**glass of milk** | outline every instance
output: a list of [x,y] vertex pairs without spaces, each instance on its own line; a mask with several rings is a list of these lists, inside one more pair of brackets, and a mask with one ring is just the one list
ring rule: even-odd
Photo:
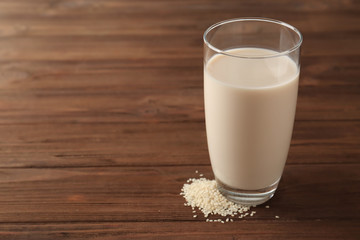
[[282,174],[287,157],[291,139],[296,107],[300,66],[299,58],[302,35],[297,29],[290,25],[280,21],[262,18],[241,18],[223,21],[215,24],[208,28],[204,34],[204,91],[206,130],[209,153],[212,167],[220,192],[230,200],[239,203],[247,205],[256,205],[264,203],[273,196]]

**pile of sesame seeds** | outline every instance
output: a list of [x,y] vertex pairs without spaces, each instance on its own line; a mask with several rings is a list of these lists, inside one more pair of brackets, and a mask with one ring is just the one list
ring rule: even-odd
[[[229,222],[233,222],[235,218],[239,218],[252,217],[257,211],[250,211],[250,206],[247,206],[234,203],[228,200],[218,191],[215,180],[209,180],[203,177],[203,174],[199,174],[199,178],[192,178],[188,179],[186,183],[182,187],[180,195],[184,197],[186,201],[184,205],[192,208],[193,217],[196,218],[199,216],[196,213],[196,208],[201,211],[206,219],[206,222],[218,222],[222,223]],[[264,208],[268,209],[271,207],[267,204]],[[279,216],[275,216],[275,219],[279,219]],[[214,216],[217,219],[212,219],[210,218]],[[196,169],[195,173],[198,174],[199,173]],[[223,218],[218,218],[219,215]]]
[[[204,215],[206,222],[219,222],[223,223],[228,222],[233,222],[235,217],[239,218],[243,218],[249,216],[253,216],[257,211],[250,211],[250,206],[247,206],[234,203],[226,199],[217,189],[215,180],[209,180],[203,177],[203,174],[200,174],[198,179],[194,178],[190,178],[183,186],[180,194],[185,198],[186,202],[184,205],[192,208],[194,214],[193,217],[197,218],[196,212],[195,208],[198,208]],[[215,219],[207,218],[213,215],[221,216],[222,218]]]

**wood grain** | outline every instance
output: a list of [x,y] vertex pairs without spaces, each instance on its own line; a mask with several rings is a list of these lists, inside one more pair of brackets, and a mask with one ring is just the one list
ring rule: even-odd
[[[63,168],[51,168],[37,169],[31,168],[3,170],[0,185],[1,192],[0,197],[0,223],[72,222],[92,222],[115,221],[143,222],[170,221],[206,221],[201,213],[195,220],[190,208],[183,205],[185,201],[179,194],[182,187],[188,178],[200,176],[194,170],[203,173],[206,178],[213,178],[210,166],[172,166],[170,167],[141,167]],[[257,214],[245,220],[251,221],[260,219],[274,221],[276,214],[281,217],[276,221],[311,220],[330,220],[335,218],[339,220],[359,219],[359,206],[357,197],[359,193],[360,185],[359,164],[314,164],[312,165],[291,165],[286,167],[276,195],[267,204],[271,206],[268,210],[264,206],[256,207]]]
[[[32,239],[36,240],[49,239],[260,239],[358,239],[360,219],[360,80],[360,0],[322,0],[318,1],[284,0],[269,1],[263,0],[190,0],[138,0],[134,1],[116,0],[0,0],[0,239],[13,240]],[[212,24],[227,18],[255,16],[279,19],[297,27],[304,37],[302,49],[300,86],[294,132],[285,172],[276,195],[269,203],[270,209],[258,206],[254,217],[228,224],[208,224],[203,217],[194,218],[190,209],[183,206],[184,200],[179,194],[182,184],[199,170],[209,178],[213,178],[207,150],[204,121],[202,66],[202,33]]]
[[358,231],[358,225],[351,221],[290,221],[283,222],[254,220],[255,221],[246,221],[224,224],[211,224],[204,222],[188,222],[184,221],[174,222],[118,222],[96,223],[58,223],[24,224],[6,224],[0,225],[0,237],[10,240],[17,239],[27,239],[31,236],[36,236],[37,240],[60,239],[83,239],[102,240],[131,239],[151,239],[162,240],[173,239],[177,240],[188,239],[208,239],[213,240],[217,239],[234,240],[260,239],[269,240],[276,239],[283,240],[299,238],[311,240],[324,239],[335,240],[339,239],[358,240],[357,236],[351,234]]
[[[0,125],[0,137],[1,147],[0,166],[5,168],[20,167],[77,167],[126,166],[155,166],[210,165],[209,156],[206,141],[205,124],[201,122],[182,122],[178,123],[149,123],[145,124],[135,123],[83,123],[11,124]],[[360,123],[356,121],[296,121],[287,164],[340,163],[358,163],[360,152],[358,145],[360,141]]]

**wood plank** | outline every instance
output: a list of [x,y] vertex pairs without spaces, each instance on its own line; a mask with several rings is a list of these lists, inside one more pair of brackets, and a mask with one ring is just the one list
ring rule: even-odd
[[[174,1],[171,5],[163,1],[137,1],[129,3],[122,1],[118,3],[112,1],[105,3],[93,1],[88,3],[81,1],[76,2],[60,1],[51,2],[45,1],[35,4],[22,1],[17,4],[2,2],[0,6],[1,31],[0,42],[2,46],[1,57],[2,61],[36,60],[92,60],[117,59],[121,58],[130,59],[142,58],[149,59],[157,58],[178,59],[201,57],[202,53],[202,44],[201,37],[205,29],[215,22],[225,19],[247,15],[272,17],[277,18],[282,15],[283,20],[298,27],[304,34],[305,39],[303,49],[303,56],[358,56],[360,52],[358,45],[359,38],[358,34],[360,23],[357,12],[359,5],[354,1],[345,2],[343,1],[323,2],[315,4],[294,3],[289,0],[275,3],[278,7],[269,8],[267,1],[250,1],[241,5],[236,1],[231,1],[221,5],[207,4],[201,1],[191,3],[180,1]],[[335,6],[339,11],[333,12],[328,10]],[[247,4],[255,7],[250,8],[246,8]]]
[[[219,10],[220,5],[216,5],[216,9],[210,10],[214,17],[210,19],[204,11],[208,12],[205,8],[189,8],[186,10],[173,9],[165,12],[158,9],[153,9],[151,14],[149,14],[149,9],[155,6],[152,1],[151,4],[144,5],[145,7],[127,12],[122,8],[108,8],[100,7],[95,12],[90,8],[80,7],[70,14],[68,10],[54,9],[41,9],[38,4],[29,9],[29,13],[18,7],[13,9],[5,8],[0,8],[6,10],[1,11],[0,21],[1,37],[31,37],[92,36],[145,36],[157,36],[161,35],[166,36],[201,36],[203,31],[209,26],[214,23],[221,20],[243,16],[250,16],[250,13],[255,14],[251,16],[259,16],[269,17],[277,19],[281,15],[281,20],[285,21],[299,28],[303,34],[308,35],[314,33],[318,34],[331,33],[352,33],[359,30],[359,20],[357,17],[357,12],[353,9],[344,11],[330,12],[319,11],[315,12],[305,12],[299,15],[299,11],[295,12],[291,10],[270,11],[255,9],[250,11],[239,4],[226,5],[225,3],[220,6],[227,6],[232,9],[229,11],[220,13]],[[162,19],[171,18],[174,23],[170,24]],[[190,2],[184,3],[188,6]],[[70,24],[74,22],[78,24]]]
[[[193,66],[183,63],[176,66],[164,61],[153,64],[121,61],[117,62],[80,62],[67,63],[63,62],[33,62],[5,63],[0,66],[0,123],[89,122],[143,122],[204,121],[202,70],[201,60],[193,61]],[[314,57],[305,57],[303,61],[298,102],[297,120],[360,120],[360,84],[357,77],[360,73],[360,62],[358,57],[342,57],[338,59]],[[173,76],[166,79],[166,84],[163,84],[165,76]]]
[[275,235],[278,240],[300,239],[313,240],[324,239],[333,240],[337,239],[350,240],[357,240],[360,233],[357,222],[351,221],[333,221],[329,220],[307,221],[282,221],[274,220],[270,221],[252,220],[224,224],[216,223],[194,222],[131,222],[85,223],[62,223],[54,224],[50,223],[32,224],[0,224],[0,237],[9,240],[21,239],[36,240],[81,239],[104,240],[131,239],[155,239],[159,240],[178,239],[220,239],[250,240],[254,239],[273,240]]
[[[203,89],[203,76],[202,55],[185,61],[181,59],[168,61],[158,58],[154,61],[147,61],[139,59],[135,61],[131,59],[106,60],[54,61],[47,60],[43,61],[8,61],[0,60],[1,80],[0,88],[1,92],[8,91],[41,92],[50,94],[71,93],[78,94],[82,91],[89,94],[102,93],[106,91],[110,94],[117,91],[122,94],[143,92],[148,93],[152,91],[157,92],[168,90]],[[343,88],[350,93],[360,86],[357,77],[360,73],[360,61],[358,56],[341,56],[337,58],[318,56],[302,56],[300,86],[305,87],[316,87],[322,93],[331,88]],[[166,78],[166,84],[163,83]]]
[[[0,219],[2,223],[70,222],[135,221],[145,222],[160,221],[205,221],[202,215],[195,219],[190,208],[183,205],[184,201],[179,194],[181,188],[188,178],[197,176],[193,171],[198,170],[208,178],[212,177],[211,168],[207,166],[173,167],[166,167],[98,168],[42,169],[3,169],[0,173]],[[359,221],[359,210],[360,185],[359,164],[321,164],[319,165],[294,165],[286,166],[283,178],[275,196],[269,203],[270,209],[260,206],[256,208],[257,214],[253,217],[246,219],[250,222],[260,220],[274,221],[275,214],[281,217],[277,221],[285,222],[289,221],[318,220]]]
[[[140,11],[146,11],[145,5],[154,11],[165,12],[186,9],[192,11],[205,11],[220,9],[230,11],[235,7],[238,9],[248,9],[252,10],[254,6],[258,6],[260,8],[271,6],[274,11],[322,12],[333,13],[336,9],[336,12],[347,11],[354,11],[360,9],[359,3],[355,0],[322,0],[314,2],[309,2],[285,0],[274,1],[274,4],[270,4],[265,0],[244,0],[240,6],[236,0],[229,0],[218,6],[211,4],[215,1],[202,0],[192,1],[188,3],[180,0],[174,0],[169,5],[167,0],[155,0],[150,3],[146,0],[128,1],[118,1],[114,0],[102,1],[84,1],[78,0],[72,1],[68,0],[64,1],[57,1],[39,0],[35,3],[27,0],[19,0],[15,2],[11,0],[2,0],[0,4],[1,8],[7,8],[13,12],[27,14],[31,14],[32,12],[39,13],[44,10],[52,8],[68,14],[75,14],[77,11],[81,13],[90,12],[95,8],[99,11],[103,13],[114,11],[125,10],[129,9],[135,12]],[[34,11],[30,10],[34,7]]]
[[[266,1],[250,1],[252,0],[242,1],[242,5],[235,1],[226,1],[221,4],[209,4],[209,1],[193,1],[189,2],[179,1],[172,1],[170,5],[165,1],[153,1],[150,3],[147,1],[72,1],[38,1],[35,3],[27,1],[16,1],[16,3],[10,0],[5,1],[3,0],[0,5],[4,12],[1,16],[3,18],[33,19],[40,18],[47,18],[57,20],[62,16],[64,21],[71,21],[84,19],[88,22],[96,22],[93,17],[98,17],[98,21],[105,20],[112,18],[134,17],[138,21],[143,21],[150,18],[152,20],[165,16],[170,16],[177,17],[177,15],[182,14],[187,18],[182,19],[187,22],[189,17],[198,19],[210,15],[215,19],[222,15],[228,15],[237,12],[240,16],[247,12],[252,13],[264,14],[266,13],[274,15],[291,16],[291,14],[298,13],[306,16],[306,14],[321,15],[325,15],[340,14],[345,12],[349,14],[357,12],[360,7],[357,1],[345,1],[341,0],[327,1],[318,1],[310,3],[299,1],[295,2],[290,0],[280,1],[275,1],[270,4]],[[329,21],[333,20],[335,24],[340,24],[329,17]],[[332,23],[327,22],[323,25],[332,25]],[[145,14],[145,19],[141,18],[141,14]],[[122,13],[121,17],[117,14]],[[314,22],[315,26],[318,23]]]
[[[0,124],[20,124],[79,123],[123,123],[186,122],[192,121],[199,122],[204,122],[203,90],[198,88],[193,88],[161,91],[161,87],[157,89],[139,90],[130,94],[126,93],[126,88],[119,92],[107,90],[94,92],[94,90],[74,91],[69,89],[50,92],[46,91],[23,91],[0,92]],[[296,117],[297,121],[340,120],[360,120],[360,88],[356,86],[332,87],[300,86]]]
[[[0,125],[0,147],[1,151],[0,162],[0,167],[51,167],[104,166],[137,166],[210,165],[206,141],[205,126],[203,122],[186,122],[184,123],[160,123],[134,124],[112,123],[100,123],[38,124],[20,124]],[[316,121],[301,121],[295,123],[293,138],[289,154],[288,164],[337,163],[358,163],[360,152],[358,145],[360,141],[360,122]]]
[[[180,59],[184,61],[195,58],[201,59],[203,51],[202,44],[202,35],[206,28],[205,26],[198,34],[189,36],[157,35],[147,36],[144,40],[144,36],[136,36],[132,35],[128,36],[68,36],[58,37],[60,36],[30,37],[0,38],[0,43],[2,47],[0,54],[2,61],[43,61],[47,60],[54,61],[64,61],[105,60],[116,60],[120,59],[129,60],[133,60],[144,59],[148,61],[153,61],[157,59],[165,59],[176,62]],[[322,56],[326,57],[353,56],[359,56],[360,48],[357,44],[360,40],[360,36],[355,33],[344,34],[337,32],[333,33],[319,33],[304,35],[304,40],[302,56]]]

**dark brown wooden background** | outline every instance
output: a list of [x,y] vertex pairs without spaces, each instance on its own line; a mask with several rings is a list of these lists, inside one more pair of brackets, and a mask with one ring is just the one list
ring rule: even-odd
[[[350,0],[295,1],[289,0],[272,1],[158,0],[118,1],[114,0],[0,0],[0,239],[52,239],[257,239],[359,239],[360,233],[360,164],[360,1]],[[292,143],[287,164],[277,194],[269,203],[270,209],[258,206],[256,216],[228,224],[206,223],[203,217],[194,219],[191,210],[183,206],[184,200],[179,194],[182,185],[197,170],[212,178],[206,143],[203,107],[202,58],[202,34],[207,27],[220,20],[247,16],[258,16],[279,19],[294,25],[303,33],[302,68],[297,112]]]

